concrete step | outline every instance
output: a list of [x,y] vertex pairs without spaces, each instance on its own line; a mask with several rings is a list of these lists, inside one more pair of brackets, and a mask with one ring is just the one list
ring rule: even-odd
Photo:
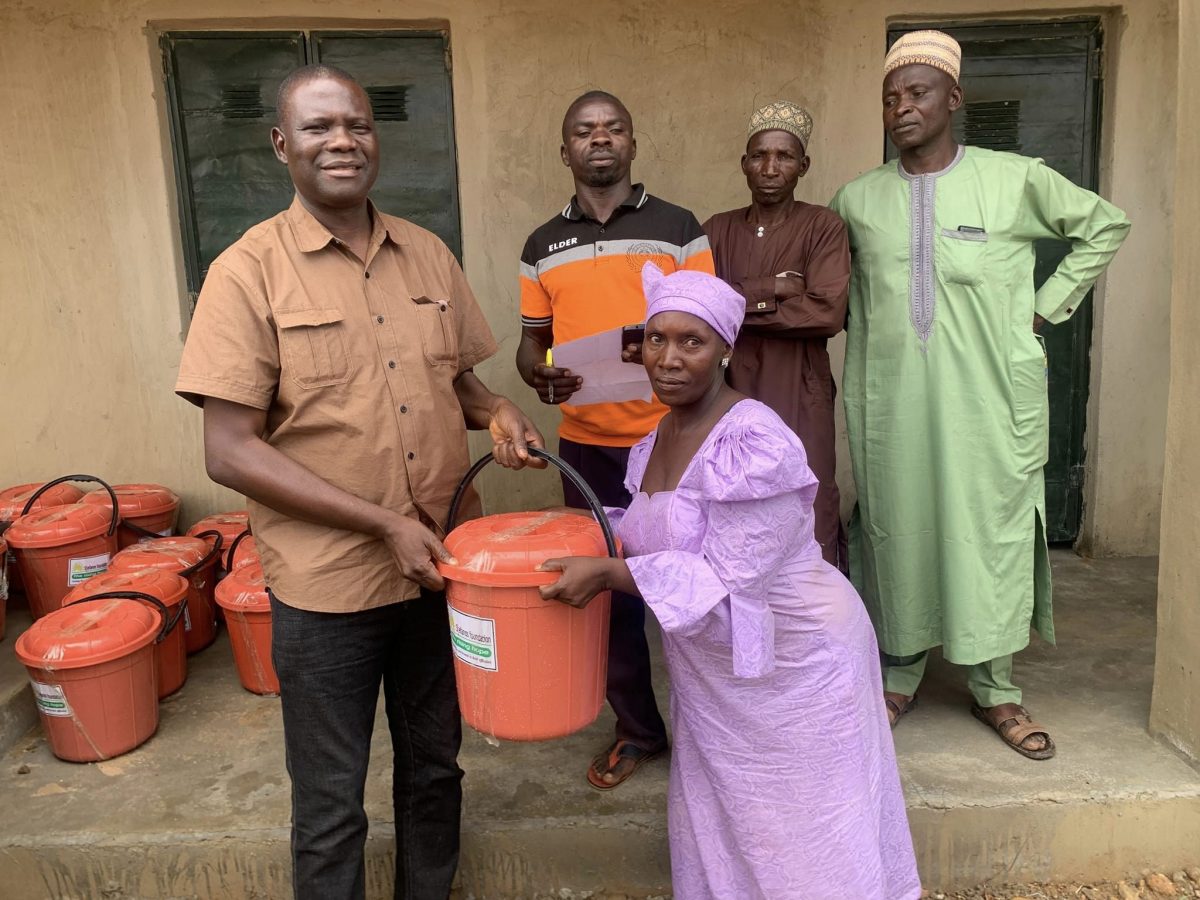
[[16,639],[33,621],[27,609],[10,608],[7,613],[5,635],[0,644],[0,753],[5,752],[30,731],[37,723],[37,715],[25,668],[19,662],[13,650]]
[[[1054,555],[1061,644],[1056,650],[1036,645],[1021,656],[1017,673],[1031,710],[1053,728],[1060,754],[1051,762],[1031,762],[1010,751],[970,716],[961,670],[933,661],[919,707],[895,733],[919,864],[926,886],[947,889],[988,882],[1118,878],[1144,868],[1171,871],[1200,863],[1200,771],[1145,733],[1153,658],[1155,564],[1144,560],[1089,562],[1061,553]],[[288,833],[289,801],[276,700],[250,695],[239,688],[224,636],[195,658],[186,688],[163,703],[159,733],[141,749],[109,762],[78,766],[55,760],[37,735],[14,746],[0,761],[0,893],[6,900],[176,898],[276,898],[289,896]],[[650,762],[627,786],[606,795],[589,790],[582,775],[589,758],[606,743],[613,723],[606,712],[594,726],[563,741],[493,745],[468,730],[461,759],[466,772],[462,862],[457,897],[477,900],[669,897],[669,855],[665,823],[668,760]],[[368,897],[390,897],[394,838],[390,809],[390,751],[381,713],[377,726],[366,800],[372,828],[367,855]],[[832,885],[813,888],[822,900],[844,900]]]

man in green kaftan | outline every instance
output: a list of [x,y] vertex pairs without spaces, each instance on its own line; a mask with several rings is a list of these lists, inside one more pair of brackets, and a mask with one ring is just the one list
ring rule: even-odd
[[[1044,466],[1048,447],[1047,362],[1038,327],[1064,321],[1077,309],[1124,239],[1130,225],[1121,211],[1032,158],[956,144],[950,118],[962,103],[959,45],[946,34],[926,31],[901,37],[885,62],[882,120],[901,157],[844,185],[830,205],[847,223],[853,260],[843,389],[852,464],[858,499],[850,527],[851,573],[873,617],[885,660],[885,694],[893,724],[913,706],[929,648],[941,646],[946,660],[967,666],[974,713],[1020,753],[1036,760],[1052,757],[1055,746],[1046,728],[1033,722],[1012,679],[1012,654],[1028,645],[1030,625],[1053,643],[1050,572],[1044,533]],[[1033,291],[1034,242],[1045,237],[1069,241],[1073,249],[1039,291]]]

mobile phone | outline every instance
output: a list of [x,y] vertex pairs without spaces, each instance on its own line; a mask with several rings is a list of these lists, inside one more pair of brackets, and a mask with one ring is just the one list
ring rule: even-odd
[[640,344],[644,342],[645,336],[645,323],[627,325],[622,327],[622,349],[630,344]]

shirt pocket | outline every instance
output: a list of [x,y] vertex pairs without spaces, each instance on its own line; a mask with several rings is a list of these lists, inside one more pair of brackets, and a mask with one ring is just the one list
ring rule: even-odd
[[423,295],[412,298],[419,332],[426,361],[432,366],[443,366],[456,365],[458,358],[458,345],[454,309],[447,299],[432,299]]
[[346,383],[350,374],[349,358],[346,347],[344,315],[339,309],[325,308],[274,310],[274,318],[279,328],[281,349],[287,375],[301,388],[312,389]]
[[942,228],[937,239],[937,265],[943,279],[950,283],[974,287],[982,286],[987,281],[987,248],[990,236],[984,231],[964,231]]

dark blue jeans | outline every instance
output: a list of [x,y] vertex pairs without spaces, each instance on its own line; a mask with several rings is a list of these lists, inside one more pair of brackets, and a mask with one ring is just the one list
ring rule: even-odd
[[[606,697],[616,716],[616,738],[629,741],[644,749],[658,749],[666,744],[666,727],[657,706],[653,689],[649,649],[645,634],[645,606],[641,598],[616,591],[612,592],[606,692]],[[623,486],[630,449],[585,445],[560,438],[559,456],[580,473],[604,506],[627,508],[632,498]],[[563,483],[565,505],[577,508],[588,508],[581,492],[564,476]]]
[[272,595],[272,658],[280,683],[287,765],[292,783],[292,848],[294,893],[297,900],[361,900],[365,897],[364,848],[368,826],[363,799],[377,700],[382,682],[393,749],[397,900],[446,900],[458,862],[462,771],[457,764],[461,730],[444,595],[423,591],[421,598],[355,613],[322,613],[296,609]]

